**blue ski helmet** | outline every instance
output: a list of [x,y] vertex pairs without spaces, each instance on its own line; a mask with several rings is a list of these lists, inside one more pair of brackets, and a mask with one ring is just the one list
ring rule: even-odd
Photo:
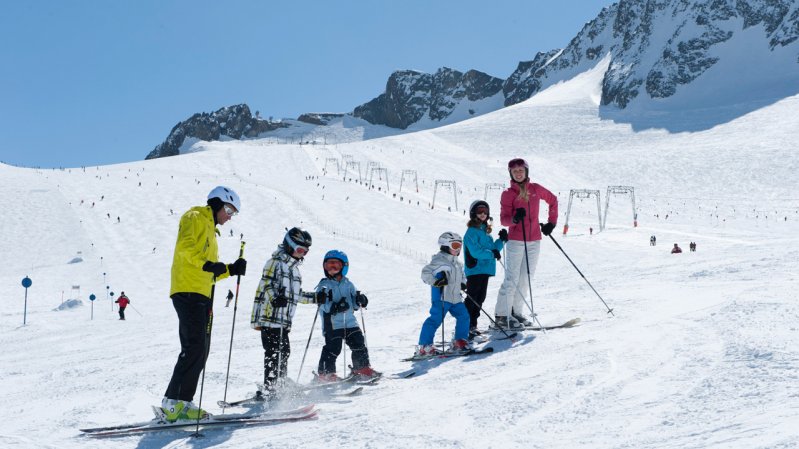
[[[343,276],[347,276],[348,268],[349,264],[347,255],[343,251],[337,250],[329,250],[325,255],[323,261],[323,272],[324,270],[324,264],[327,260],[332,259],[340,260],[343,265],[341,273]],[[326,271],[324,275],[327,275]]]

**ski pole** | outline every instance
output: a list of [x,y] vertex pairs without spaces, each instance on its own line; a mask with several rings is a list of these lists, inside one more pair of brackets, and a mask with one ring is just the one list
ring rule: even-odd
[[[278,358],[277,375],[275,381],[275,386],[279,385],[282,389],[284,383],[283,378],[281,375],[282,371],[283,359],[283,345],[284,327],[285,326],[281,325],[279,334],[278,351]],[[286,322],[283,320],[284,324]],[[285,317],[285,313],[283,316]]]
[[141,316],[143,317],[143,315],[133,306],[132,305],[130,302],[128,305],[129,306]]
[[366,333],[365,322],[363,312],[363,307],[360,308],[360,313],[362,325],[363,330],[362,331],[364,338],[366,344]]
[[[214,274],[210,298],[210,305],[208,317],[208,322],[206,328],[206,336],[201,383],[199,400],[197,409],[202,410],[202,401],[204,386],[205,371],[208,354],[210,347],[210,339],[212,331],[213,319],[213,304],[216,281],[216,276]],[[199,432],[199,427],[201,415],[198,411],[198,414],[194,436],[197,437],[202,436]]]
[[440,296],[441,306],[442,320],[441,324],[442,346],[442,351],[446,351],[445,340],[445,320],[444,297],[444,287],[440,287]]
[[[538,323],[539,327],[543,327],[534,311],[533,304],[533,297],[531,283],[531,277],[530,270],[528,249],[527,245],[525,225],[524,226],[525,219],[521,220],[523,234],[524,248],[529,291],[530,295],[530,308],[533,319]],[[522,294],[522,301],[525,302]],[[518,283],[517,286],[518,289]]]
[[464,293],[466,296],[466,298],[479,308],[487,317],[494,326],[500,330],[506,337],[506,339],[511,339],[518,335],[516,332],[509,334],[501,327],[497,324],[495,320],[491,318],[490,314],[487,313],[479,303],[471,297],[468,293]]
[[346,376],[347,360],[347,335],[346,318],[346,314],[343,312],[341,312],[343,329],[344,333],[342,344],[343,352],[343,369],[342,373]]
[[613,313],[613,309],[611,309],[600,295],[575,264],[572,260],[565,252],[563,249],[550,233],[549,237],[552,238],[551,239],[569,261],[572,265],[591,288],[594,292],[599,298],[608,310],[607,309],[607,313],[609,313],[613,316],[616,316]]
[[314,318],[309,336],[303,355],[299,369],[297,377],[297,382],[299,385],[299,381],[302,371],[306,357],[308,351],[312,336],[314,332],[315,326],[319,313],[321,305],[317,305],[317,311]]
[[[240,273],[237,277],[236,290],[234,302],[234,307],[232,324],[228,360],[226,374],[225,386],[223,398],[223,401],[226,401],[226,395],[228,387],[230,364],[231,364],[232,350],[234,332],[237,308],[237,303],[241,277]],[[245,243],[245,241],[241,241],[239,257],[240,259],[243,258]],[[224,413],[224,407],[223,410]]]
[[[516,290],[517,293],[523,297],[524,296],[518,284],[519,283],[514,283]],[[501,260],[499,261],[498,261],[503,268],[503,269],[507,271],[507,268]],[[532,314],[532,310],[529,304],[525,301],[523,301],[524,303],[531,312]],[[542,330],[543,334],[548,332],[546,330]],[[539,325],[540,327],[540,322]]]

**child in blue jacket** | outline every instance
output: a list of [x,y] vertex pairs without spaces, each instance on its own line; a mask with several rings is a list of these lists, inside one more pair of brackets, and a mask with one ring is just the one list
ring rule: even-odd
[[507,231],[503,229],[499,231],[499,236],[495,241],[491,236],[492,230],[489,204],[481,200],[475,200],[470,207],[470,220],[467,224],[468,228],[464,237],[464,252],[465,270],[468,297],[465,304],[470,316],[469,337],[470,341],[480,334],[477,328],[477,321],[480,315],[481,309],[486,297],[489,278],[496,275],[496,261],[501,259],[501,252],[508,238]]
[[329,382],[340,380],[336,373],[336,360],[342,349],[342,345],[345,341],[352,351],[352,374],[366,379],[381,375],[371,368],[364,337],[353,311],[367,307],[368,298],[358,290],[346,276],[349,265],[347,254],[338,250],[331,250],[324,255],[323,266],[325,276],[316,287],[317,302],[324,303],[318,308],[322,321],[322,329],[325,340],[318,367],[318,381]]
[[468,351],[470,346],[467,340],[468,335],[469,315],[461,296],[461,290],[465,290],[466,286],[462,266],[458,259],[463,242],[461,236],[453,232],[445,232],[438,239],[440,251],[434,255],[430,263],[423,268],[421,275],[423,281],[431,286],[431,296],[432,304],[429,312],[430,316],[423,323],[416,352],[417,356],[433,355],[440,352],[433,344],[436,331],[442,323],[447,312],[456,318],[455,336],[450,351]]

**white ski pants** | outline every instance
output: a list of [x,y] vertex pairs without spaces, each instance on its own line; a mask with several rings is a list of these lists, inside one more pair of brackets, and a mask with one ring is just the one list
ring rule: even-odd
[[521,241],[509,240],[505,245],[505,276],[498,294],[495,310],[495,316],[510,317],[512,309],[517,314],[527,314],[529,309],[525,302],[530,288],[528,284],[534,275],[540,251],[540,240],[526,243],[529,262],[529,272],[525,255],[525,243]]

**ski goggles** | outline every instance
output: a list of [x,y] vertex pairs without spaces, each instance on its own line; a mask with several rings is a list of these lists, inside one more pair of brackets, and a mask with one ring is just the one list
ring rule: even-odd
[[488,215],[489,213],[489,209],[485,207],[482,206],[475,209],[475,215],[484,214]]
[[517,159],[512,159],[508,164],[508,168],[513,169],[511,168],[522,167],[527,167],[527,164],[525,160],[521,158],[515,158]]
[[462,242],[458,241],[455,241],[450,243],[449,247],[456,250],[461,248],[462,246]]
[[237,215],[238,213],[235,208],[227,204],[226,203],[223,207],[226,213],[231,217]]
[[309,250],[310,249],[302,246],[298,246],[293,250],[297,253],[301,255],[304,255],[308,253]]

